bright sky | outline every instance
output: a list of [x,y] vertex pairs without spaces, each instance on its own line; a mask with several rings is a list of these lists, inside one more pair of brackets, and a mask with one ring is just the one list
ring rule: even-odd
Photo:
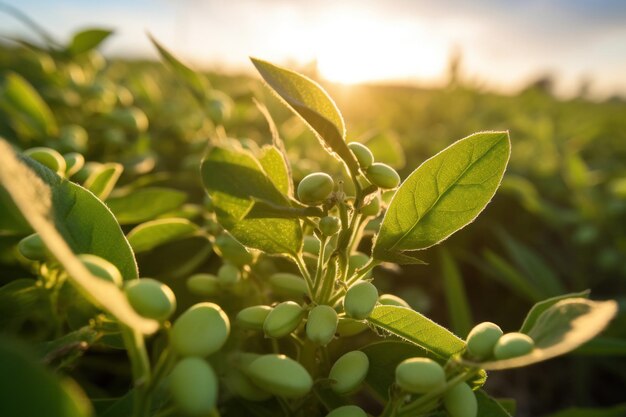
[[[494,89],[513,91],[539,75],[549,72],[557,75],[557,87],[562,94],[574,92],[583,78],[592,79],[592,92],[601,97],[617,93],[626,94],[626,0],[439,0],[435,1],[415,0],[113,0],[15,0],[8,3],[19,7],[60,39],[68,39],[74,30],[92,25],[114,28],[117,34],[105,44],[104,51],[109,54],[156,56],[145,35],[147,30],[179,56],[200,66],[227,69],[252,69],[247,57],[251,55],[278,62],[296,61],[302,63],[317,58],[322,75],[332,81],[343,82],[380,81],[411,81],[423,83],[441,83],[451,53],[456,47],[462,51],[464,76]],[[0,34],[16,35],[29,33],[27,28],[9,16],[0,15]]]

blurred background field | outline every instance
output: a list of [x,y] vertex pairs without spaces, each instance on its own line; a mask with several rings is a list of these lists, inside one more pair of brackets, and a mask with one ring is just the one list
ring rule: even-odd
[[[267,124],[252,99],[266,103],[286,144],[296,181],[318,169],[342,175],[337,163],[321,149],[313,135],[243,66],[247,55],[283,61],[320,82],[335,99],[346,120],[349,138],[369,145],[377,159],[395,167],[404,178],[422,162],[456,140],[480,130],[509,130],[512,142],[512,158],[500,191],[479,219],[438,248],[424,251],[429,265],[382,269],[374,275],[381,290],[398,293],[415,308],[464,337],[473,324],[487,320],[497,322],[506,330],[515,329],[532,303],[547,297],[590,289],[593,299],[618,299],[621,313],[604,334],[571,355],[522,370],[491,374],[486,388],[496,396],[517,398],[520,416],[539,416],[572,406],[608,408],[624,402],[623,389],[626,379],[626,148],[626,31],[626,8],[619,2],[546,2],[547,17],[537,1],[531,9],[517,10],[514,4],[496,7],[482,17],[497,20],[500,13],[517,14],[509,37],[495,30],[504,26],[505,17],[487,33],[470,31],[487,2],[478,2],[475,10],[465,10],[467,23],[455,25],[443,6],[425,7],[421,19],[440,17],[443,25],[431,33],[434,20],[394,44],[393,16],[406,13],[398,27],[412,28],[409,2],[390,2],[398,11],[374,21],[375,10],[348,3],[339,12],[321,1],[318,8],[289,7],[287,2],[245,2],[233,7],[220,2],[156,2],[155,10],[142,1],[127,6],[112,1],[105,16],[89,17],[105,6],[62,2],[48,22],[42,14],[51,6],[29,1],[18,5],[58,40],[50,41],[12,10],[0,17],[0,135],[22,149],[45,145],[62,153],[79,152],[91,165],[91,171],[72,178],[84,185],[89,175],[120,164],[110,190],[97,189],[98,184],[88,183],[111,208],[126,232],[141,222],[174,215],[187,218],[200,227],[210,227],[201,214],[204,197],[197,170],[208,141],[231,136],[252,150],[272,141]],[[195,270],[216,268],[218,260],[205,239],[188,236],[138,254],[140,271],[170,284],[185,305],[183,278]],[[32,274],[12,253],[23,234],[18,225],[6,226],[0,239],[3,285]],[[143,30],[148,30],[171,51],[199,71],[183,80],[159,61]],[[570,39],[565,23],[557,20],[544,46],[540,34],[524,31],[524,16],[546,21],[560,17],[571,24],[589,22],[585,37]],[[253,12],[282,18],[284,30],[296,30],[304,12],[316,17],[287,43],[279,35],[259,34],[254,44],[248,37],[272,25],[272,20],[251,23]],[[51,333],[40,318],[25,314],[0,319],[28,340],[44,340]],[[129,194],[161,190],[153,213],[130,208]],[[328,47],[349,15],[354,17],[349,38],[338,38],[333,50],[313,56],[315,40]],[[72,38],[73,30],[95,24],[116,32],[86,39]],[[199,19],[215,11],[215,27],[203,30]],[[110,377],[102,386],[86,390],[116,390],[117,378]],[[155,23],[129,23],[144,10]],[[482,49],[463,39],[482,40],[499,36]],[[163,253],[178,253],[176,264],[163,264]],[[186,86],[192,79],[203,92],[201,100]],[[96,354],[89,372],[101,372]],[[417,55],[419,59],[394,61],[395,56]],[[369,72],[359,68],[376,62],[376,69]],[[117,36],[137,44],[115,44]],[[314,32],[315,22],[330,22]],[[413,50],[405,44],[411,38],[416,42]],[[499,57],[492,52],[506,44]],[[422,32],[425,41],[410,37]],[[71,19],[61,25],[59,15]],[[214,32],[228,26],[220,37]],[[325,28],[334,32],[319,37]],[[167,10],[175,12],[168,22]]]

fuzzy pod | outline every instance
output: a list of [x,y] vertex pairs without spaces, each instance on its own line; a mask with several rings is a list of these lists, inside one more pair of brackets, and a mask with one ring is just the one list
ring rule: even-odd
[[333,191],[334,187],[334,181],[328,174],[321,172],[316,172],[308,175],[301,180],[297,188],[298,199],[302,202],[308,204],[317,204],[328,198]]
[[466,383],[461,382],[450,389],[444,394],[443,401],[444,407],[447,411],[450,417],[477,417],[478,408],[477,399],[471,387]]
[[326,417],[368,417],[364,410],[359,407],[355,405],[345,405],[332,410]]
[[327,305],[319,305],[310,310],[306,325],[306,332],[308,339],[319,345],[325,346],[333,339],[337,330],[338,320],[337,312],[331,307]]
[[422,394],[436,389],[441,388],[445,385],[446,379],[445,372],[440,364],[428,358],[417,357],[407,359],[398,364],[395,371],[395,382],[399,387],[408,392]]
[[308,290],[305,280],[301,276],[289,273],[275,273],[269,277],[269,283],[272,291],[278,295],[289,297],[300,298],[307,294]]
[[309,393],[313,385],[313,380],[305,368],[298,362],[284,355],[274,354],[264,355],[252,361],[247,367],[245,371],[246,375],[251,379],[253,383],[274,395],[286,398],[299,398]]
[[534,340],[527,335],[522,333],[513,332],[505,334],[501,337],[499,339],[495,345],[493,351],[494,357],[498,360],[507,359],[520,356],[530,353],[534,348]]
[[383,163],[374,163],[367,169],[366,173],[366,177],[372,184],[377,186],[383,189],[392,189],[397,187],[400,183],[401,179],[398,173],[391,167]]
[[241,327],[246,329],[257,330],[263,330],[264,323],[267,317],[273,308],[269,306],[265,305],[255,305],[257,306],[252,306],[242,309],[237,315],[235,319],[236,323]]
[[203,359],[196,357],[189,357],[183,359],[176,364],[169,377],[169,388],[172,398],[178,409],[187,415],[192,416],[204,416],[209,414],[215,407],[217,403],[218,391],[218,380],[216,375],[211,366]]
[[356,158],[358,162],[361,169],[366,170],[374,163],[374,157],[370,149],[366,146],[360,143],[356,142],[350,142],[348,146]]
[[217,275],[218,281],[223,285],[229,286],[235,284],[239,281],[241,277],[241,273],[239,269],[235,266],[231,264],[226,263],[219,268]]
[[329,374],[329,378],[335,382],[330,386],[336,393],[343,394],[351,393],[358,389],[367,375],[369,368],[369,360],[366,354],[361,351],[351,351],[340,357],[333,365]]
[[[359,269],[366,265],[371,259],[369,256],[361,252],[355,252],[349,256],[348,271],[348,275],[351,276]],[[369,278],[372,276],[372,272],[370,269],[364,277],[365,278]]]
[[320,231],[326,236],[331,236],[336,234],[340,230],[341,224],[339,218],[332,216],[327,216],[320,219],[319,224]]
[[25,258],[32,261],[44,261],[47,259],[47,255],[48,251],[39,234],[35,233],[25,237],[18,242],[17,248],[20,254]]
[[194,356],[205,357],[215,352],[221,348],[227,340],[230,330],[230,323],[227,316],[219,305],[213,303],[205,302],[194,305],[182,314],[178,318],[173,325],[170,334],[170,342],[173,349],[181,356]]
[[249,377],[245,375],[240,369],[229,368],[224,377],[224,383],[227,389],[232,393],[248,401],[264,401],[269,399],[273,395],[254,384],[253,384]]
[[186,284],[188,290],[193,294],[197,296],[206,297],[210,297],[215,295],[219,293],[220,289],[219,281],[217,277],[212,274],[203,273],[199,273],[191,276],[187,279]]
[[495,345],[503,334],[503,332],[500,327],[493,323],[489,322],[484,322],[475,326],[469,333],[467,339],[467,352],[473,357],[479,359],[484,359],[490,357],[493,353]]
[[246,247],[229,234],[223,233],[216,237],[214,247],[219,256],[237,266],[242,266],[251,264],[254,258],[252,254],[248,251]]
[[124,291],[129,302],[135,311],[142,316],[160,321],[165,321],[173,314],[176,308],[176,299],[172,290],[166,285],[156,280],[149,278],[134,279],[136,280],[127,281]]
[[343,303],[346,314],[350,317],[359,320],[366,319],[372,312],[378,300],[378,292],[375,286],[369,282],[362,281],[357,283],[349,288],[345,295]]
[[304,310],[300,305],[292,301],[286,301],[275,306],[265,319],[263,326],[263,330],[268,337],[275,338],[285,337],[295,330],[300,324],[304,316]]

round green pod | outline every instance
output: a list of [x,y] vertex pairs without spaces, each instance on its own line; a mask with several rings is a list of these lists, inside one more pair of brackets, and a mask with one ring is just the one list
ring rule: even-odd
[[303,237],[303,251],[310,254],[318,256],[317,255],[319,254],[321,242],[315,236],[307,235]]
[[289,273],[275,273],[270,276],[269,283],[272,291],[278,295],[289,297],[295,297],[299,298],[307,294],[308,290],[305,280],[300,276]]
[[355,320],[350,318],[342,317],[338,320],[337,332],[340,337],[349,337],[354,336],[361,333],[369,328],[368,324],[362,321]]
[[319,305],[310,310],[306,325],[306,332],[308,339],[319,345],[325,346],[332,340],[337,330],[338,320],[337,312],[331,307],[327,305]]
[[150,318],[161,321],[167,320],[174,312],[176,308],[176,299],[172,290],[166,285],[156,280],[149,278],[138,279],[127,281],[124,290],[129,302],[135,311],[144,317]]
[[243,372],[238,369],[233,368],[229,368],[224,378],[224,383],[229,391],[242,398],[249,401],[264,401],[270,398],[272,394],[253,384],[247,376]]
[[216,237],[214,247],[219,256],[238,266],[242,266],[251,264],[254,258],[252,254],[248,251],[246,247],[230,235],[226,233],[223,233]]
[[444,394],[443,401],[444,406],[450,416],[451,417],[477,417],[478,406],[476,397],[472,389],[468,384],[461,382],[450,389]]
[[245,370],[246,375],[251,379],[253,383],[274,395],[286,398],[296,398],[301,397],[309,393],[313,385],[313,380],[305,368],[299,363],[284,355],[274,354],[261,356],[250,363]]
[[356,158],[358,162],[361,169],[365,170],[371,166],[374,161],[374,157],[372,153],[368,147],[360,143],[356,142],[350,142],[348,146]]
[[47,258],[47,249],[41,238],[39,234],[35,233],[20,240],[17,246],[17,248],[21,255],[27,259],[33,261],[45,261]]
[[524,355],[530,353],[534,348],[534,340],[527,335],[522,333],[513,332],[505,334],[501,337],[499,339],[495,345],[493,351],[494,357],[498,360],[507,359]]
[[369,202],[361,207],[360,211],[364,216],[375,217],[380,213],[381,207],[381,201],[380,197],[377,193]]
[[398,364],[395,371],[395,381],[398,386],[407,392],[423,394],[436,389],[441,388],[445,385],[446,379],[445,373],[441,365],[434,361],[428,358],[417,357],[407,359]]
[[189,357],[183,359],[176,364],[169,377],[169,388],[172,398],[178,409],[187,415],[194,416],[204,416],[209,414],[216,406],[218,394],[218,380],[216,375],[211,366],[203,359],[196,357]]
[[304,315],[304,310],[300,305],[292,301],[287,301],[277,305],[270,311],[265,320],[263,326],[263,330],[268,337],[276,338],[280,338],[288,335],[298,327],[301,322]]
[[364,410],[359,407],[355,405],[346,405],[337,408],[331,411],[326,417],[368,417]]
[[327,216],[320,219],[319,224],[320,231],[326,236],[331,236],[336,234],[340,230],[341,224],[339,218],[332,216]]
[[227,340],[230,330],[230,323],[227,316],[219,305],[213,303],[205,302],[194,305],[182,314],[174,323],[171,329],[170,336],[170,342],[173,349],[182,356],[196,356],[205,357],[215,352],[221,348]]
[[237,315],[235,319],[236,323],[240,326],[247,329],[258,330],[263,330],[264,323],[267,317],[273,308],[269,306],[265,305],[257,305],[242,309]]
[[121,287],[123,283],[123,279],[121,274],[117,267],[107,260],[95,255],[89,254],[80,254],[77,256],[82,263],[91,273],[97,277],[113,283],[119,287]]
[[239,281],[241,277],[241,273],[239,269],[235,266],[230,264],[223,264],[219,269],[217,275],[219,282],[224,285],[233,285]]
[[340,394],[346,394],[355,391],[362,383],[367,375],[369,367],[369,360],[366,354],[361,351],[351,351],[340,357],[333,365],[329,374],[329,378],[335,382],[331,386],[332,390]]
[[219,291],[219,282],[218,278],[214,275],[205,273],[199,273],[191,276],[187,279],[186,284],[187,288],[191,293],[195,295],[204,297],[208,297],[216,295]]
[[[349,258],[348,271],[348,276],[352,276],[356,271],[356,270],[361,268],[367,264],[370,260],[369,256],[361,252],[356,252],[351,254]],[[373,275],[371,270],[364,275],[364,278],[369,278]]]
[[362,281],[350,287],[346,293],[343,303],[346,314],[355,319],[362,320],[368,317],[373,310],[378,300],[378,292],[375,286],[369,282]]
[[25,155],[35,160],[60,175],[64,174],[66,170],[66,164],[65,160],[61,154],[55,150],[50,148],[44,147],[34,147],[24,151],[24,155]]
[[383,305],[398,306],[400,307],[411,308],[409,304],[403,299],[395,295],[391,294],[384,294],[379,297],[378,302]]
[[298,199],[304,203],[313,204],[313,203],[317,204],[328,198],[333,191],[334,187],[333,179],[328,174],[321,172],[316,172],[308,175],[302,179],[297,188]]
[[372,184],[377,186],[383,189],[392,189],[397,187],[400,183],[401,179],[398,173],[391,167],[385,164],[381,163],[374,163],[367,169],[366,173],[366,177]]
[[473,358],[482,359],[490,357],[493,353],[495,345],[503,334],[503,332],[498,325],[490,322],[484,322],[475,326],[469,333],[467,339],[467,351]]

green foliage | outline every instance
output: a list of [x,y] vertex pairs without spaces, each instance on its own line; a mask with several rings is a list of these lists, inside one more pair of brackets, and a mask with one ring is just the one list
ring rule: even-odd
[[76,56],[92,50],[96,48],[114,32],[110,30],[91,28],[75,33],[68,48],[68,52]]

